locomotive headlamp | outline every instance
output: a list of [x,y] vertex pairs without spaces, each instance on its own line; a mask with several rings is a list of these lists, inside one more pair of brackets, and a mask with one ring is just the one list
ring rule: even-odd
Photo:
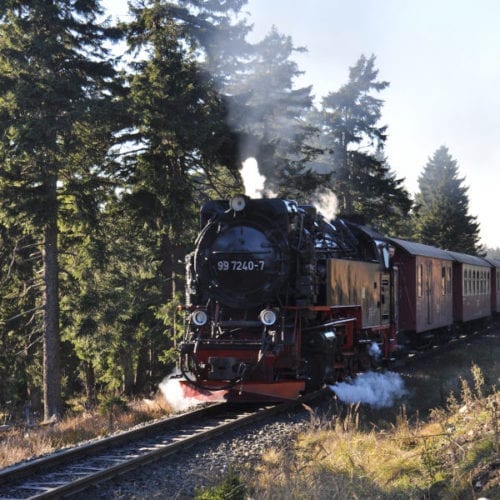
[[208,320],[208,317],[205,311],[199,310],[197,310],[192,313],[191,312],[190,318],[191,322],[197,326],[202,326],[206,324]]
[[276,322],[277,318],[276,312],[270,309],[265,309],[260,312],[259,317],[260,320],[264,325],[269,326],[273,325]]
[[242,195],[237,195],[230,199],[230,208],[237,212],[241,211],[245,208],[246,204],[246,200],[244,196]]

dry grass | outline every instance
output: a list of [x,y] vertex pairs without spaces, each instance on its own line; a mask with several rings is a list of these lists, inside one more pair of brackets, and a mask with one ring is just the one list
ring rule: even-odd
[[325,422],[326,429],[316,429],[300,436],[292,453],[287,456],[282,452],[280,456],[272,452],[263,457],[262,465],[258,469],[258,476],[253,482],[257,498],[343,498],[369,495],[382,497],[386,494],[393,498],[423,486],[419,476],[422,464],[419,454],[408,437],[406,424],[389,432],[375,429],[363,430],[359,423],[359,408],[352,406],[346,409],[344,415],[338,415],[330,422]]
[[485,496],[498,497],[500,490],[498,469],[499,449],[498,410],[500,402],[500,393],[493,389],[489,397],[484,397],[484,381],[480,370],[474,365],[472,371],[474,388],[462,379],[461,403],[452,397],[445,408],[434,410],[427,422],[410,422],[403,407],[395,423],[382,428],[361,424],[359,406],[350,406],[319,426],[315,417],[312,430],[300,436],[293,450],[287,452],[271,450],[265,454],[256,476],[248,477],[256,498],[400,498],[476,498],[476,492],[481,491]]
[[152,400],[146,399],[130,401],[122,405],[112,404],[101,405],[99,410],[91,412],[84,411],[78,402],[74,403],[73,408],[61,422],[45,425],[41,424],[29,427],[23,426],[14,426],[0,434],[0,468],[22,461],[43,455],[65,447],[108,435],[112,433],[130,428],[141,423],[153,420],[171,413],[171,408],[163,401],[163,396],[159,395]]
[[498,409],[500,402],[500,392],[490,388],[489,396],[485,397],[486,390],[481,370],[473,365],[471,385],[462,378],[460,403],[451,395],[446,406],[436,410],[424,421],[409,419],[404,406],[393,423],[381,422],[376,425],[366,419],[365,410],[357,406],[342,406],[332,418],[318,417],[311,410],[311,430],[299,436],[294,444],[286,449],[269,449],[263,455],[259,466],[251,470],[241,469],[239,473],[253,499],[316,499],[375,498],[379,499],[438,498],[500,498]]

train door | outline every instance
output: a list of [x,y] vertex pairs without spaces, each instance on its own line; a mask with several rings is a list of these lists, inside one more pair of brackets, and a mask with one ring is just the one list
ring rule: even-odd
[[399,269],[396,265],[393,268],[393,277],[391,285],[391,318],[394,324],[397,332],[399,330],[399,309],[400,311],[399,304]]
[[427,262],[426,284],[425,288],[426,298],[426,316],[428,324],[432,324],[433,320],[433,292],[432,269],[432,262]]
[[381,273],[380,284],[380,314],[381,324],[386,324],[389,320],[391,316],[391,292],[390,273]]

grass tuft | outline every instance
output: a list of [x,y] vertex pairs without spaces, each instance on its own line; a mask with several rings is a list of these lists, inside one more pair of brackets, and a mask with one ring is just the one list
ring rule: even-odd
[[230,468],[225,478],[219,484],[212,487],[205,488],[197,492],[195,496],[196,500],[244,500],[247,498],[246,493],[246,486],[234,469]]

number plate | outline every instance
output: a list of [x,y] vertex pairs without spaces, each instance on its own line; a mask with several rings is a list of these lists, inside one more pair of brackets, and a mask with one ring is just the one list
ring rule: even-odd
[[220,271],[260,271],[264,270],[264,260],[219,260],[217,263],[217,270]]

